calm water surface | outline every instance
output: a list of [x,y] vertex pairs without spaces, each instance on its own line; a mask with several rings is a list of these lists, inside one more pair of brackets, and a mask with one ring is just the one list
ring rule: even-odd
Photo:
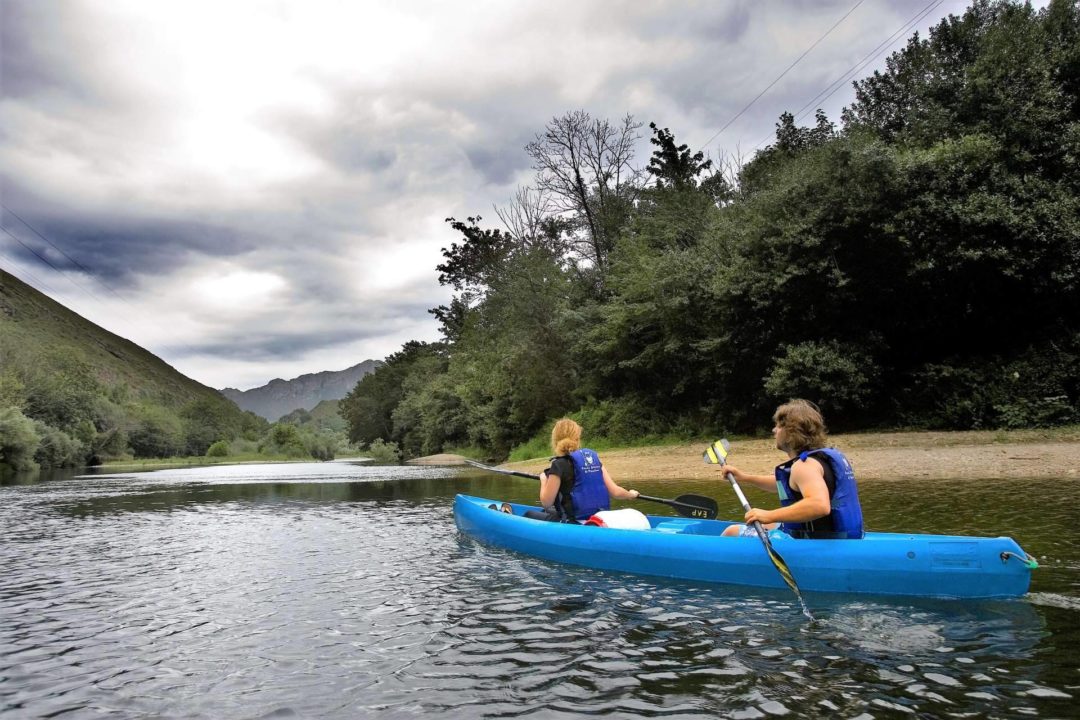
[[[0,716],[7,718],[387,718],[419,716],[567,718],[591,715],[686,718],[843,717],[847,718],[1078,717],[1073,705],[1080,694],[1080,542],[1075,505],[1058,499],[1046,481],[862,483],[861,492],[871,529],[1012,535],[1041,562],[1028,597],[1013,601],[971,602],[807,594],[817,622],[808,623],[788,592],[676,582],[559,566],[480,544],[457,533],[451,511],[455,492],[532,502],[536,488],[530,482],[445,468],[375,467],[339,462],[183,469],[0,486]],[[738,506],[726,483],[635,483],[645,493],[670,497],[683,492],[712,494],[730,518]]]

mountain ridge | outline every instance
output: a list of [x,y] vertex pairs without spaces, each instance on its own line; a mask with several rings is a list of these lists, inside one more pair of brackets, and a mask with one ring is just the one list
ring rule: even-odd
[[323,400],[340,400],[348,394],[362,377],[378,368],[383,363],[370,359],[340,371],[323,371],[303,374],[289,380],[274,378],[262,386],[245,390],[230,387],[222,388],[219,392],[245,410],[249,410],[272,422],[298,409],[311,410]]

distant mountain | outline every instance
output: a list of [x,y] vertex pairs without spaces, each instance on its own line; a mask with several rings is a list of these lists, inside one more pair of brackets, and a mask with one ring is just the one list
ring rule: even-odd
[[242,409],[251,411],[271,421],[275,421],[294,410],[301,409],[310,411],[323,400],[339,400],[347,395],[361,378],[381,365],[381,361],[367,360],[359,364],[341,371],[326,371],[302,375],[291,380],[275,379],[263,386],[244,391],[233,388],[225,388],[220,391],[224,396],[232,400]]

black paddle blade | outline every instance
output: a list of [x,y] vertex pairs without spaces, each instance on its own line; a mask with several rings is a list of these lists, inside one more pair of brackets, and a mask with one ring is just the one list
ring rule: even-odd
[[673,500],[639,494],[638,499],[670,505],[680,516],[699,519],[714,519],[717,515],[717,505],[715,501],[707,497],[696,495],[682,495]]
[[714,499],[704,496],[692,494],[686,494],[676,497],[676,501],[684,504],[694,506],[692,510],[688,509],[685,514],[682,509],[676,508],[680,515],[701,519],[715,519],[718,514],[718,504]]

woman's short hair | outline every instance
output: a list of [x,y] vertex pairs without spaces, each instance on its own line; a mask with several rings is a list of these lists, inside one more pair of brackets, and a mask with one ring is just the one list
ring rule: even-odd
[[557,421],[552,429],[551,440],[552,450],[555,456],[563,456],[581,448],[580,440],[582,431],[581,426],[570,418],[564,418]]
[[797,452],[825,447],[827,440],[827,430],[821,413],[817,406],[811,402],[803,399],[793,399],[779,406],[773,416],[774,423],[784,431],[784,438],[792,451]]

